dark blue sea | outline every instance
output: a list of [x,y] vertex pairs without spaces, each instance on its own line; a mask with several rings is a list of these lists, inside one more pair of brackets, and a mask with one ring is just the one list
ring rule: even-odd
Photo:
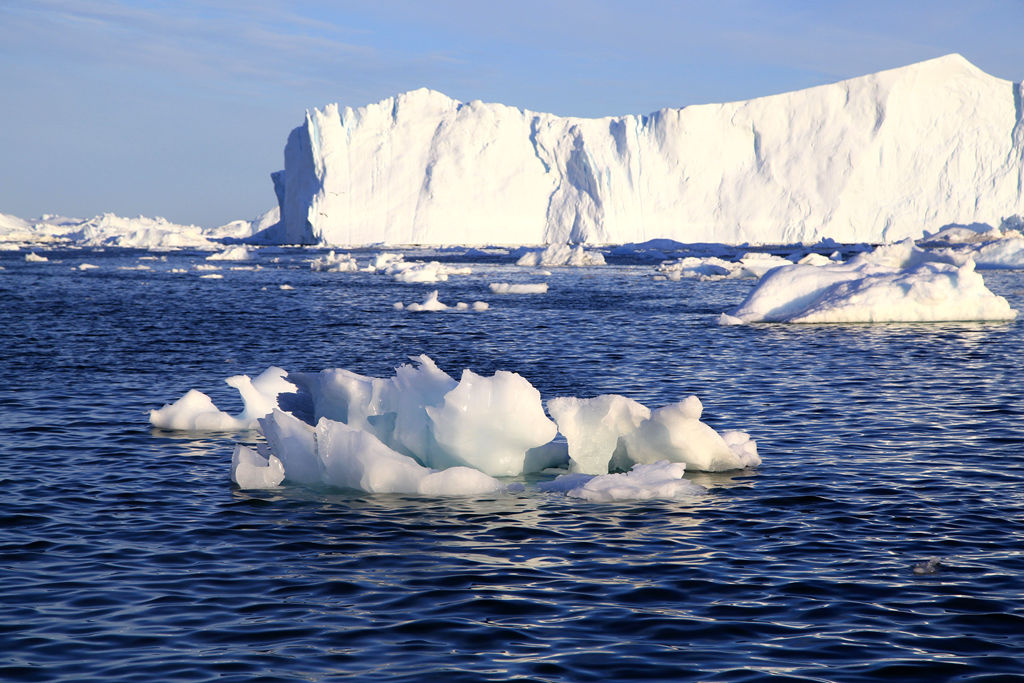
[[[438,252],[426,257],[473,266],[474,272],[434,285],[397,284],[381,274],[312,272],[301,250],[262,249],[251,271],[222,264],[222,279],[200,279],[201,252],[177,252],[160,261],[141,251],[53,250],[47,263],[26,263],[23,252],[0,252],[0,594],[0,680],[7,681],[875,681],[1024,681],[1024,323],[718,326],[716,316],[741,302],[754,281],[655,281],[652,264],[611,257],[606,267],[552,269],[549,277],[513,265],[512,256]],[[296,372],[338,367],[381,378],[422,352],[450,374],[510,370],[525,376],[545,398],[622,393],[653,407],[698,394],[712,428],[744,430],[756,440],[764,464],[750,472],[686,475],[709,489],[707,496],[678,501],[591,503],[526,487],[483,497],[428,498],[301,488],[242,492],[230,482],[230,452],[255,434],[189,435],[153,430],[146,414],[196,387],[235,413],[242,404],[223,378],[276,365]],[[422,301],[435,288],[445,303],[488,301],[485,312],[409,313],[392,305]],[[986,270],[986,284],[1024,311],[1024,274]],[[551,283],[544,295],[493,295],[486,285],[496,281]]]

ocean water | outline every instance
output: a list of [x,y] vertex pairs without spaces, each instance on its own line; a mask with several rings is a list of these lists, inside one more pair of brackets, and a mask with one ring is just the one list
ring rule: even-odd
[[[719,327],[714,318],[743,299],[753,281],[655,281],[651,265],[623,262],[597,268],[552,270],[550,277],[510,265],[511,257],[429,256],[470,263],[475,272],[435,285],[403,285],[379,275],[311,272],[306,252],[269,248],[258,253],[259,270],[222,269],[219,281],[169,271],[204,263],[202,253],[177,253],[152,261],[143,251],[50,251],[50,263],[26,264],[22,253],[0,253],[0,622],[0,681],[388,680],[498,681],[1021,680],[1024,675],[1024,398],[1022,323]],[[697,393],[710,426],[750,432],[765,462],[754,471],[687,475],[710,491],[691,500],[596,504],[526,489],[481,497],[428,498],[287,487],[273,491],[239,491],[229,480],[232,445],[255,440],[254,434],[188,435],[151,430],[146,413],[197,387],[230,412],[242,406],[223,378],[276,365],[299,372],[339,366],[378,377],[423,352],[451,374],[508,370],[523,374],[545,397],[621,393],[654,407]],[[392,303],[421,301],[436,287],[444,302],[488,300],[488,312],[412,313],[394,310]],[[1024,311],[1024,274],[986,271],[988,287]],[[551,282],[547,295],[492,295],[486,284],[493,281]]]

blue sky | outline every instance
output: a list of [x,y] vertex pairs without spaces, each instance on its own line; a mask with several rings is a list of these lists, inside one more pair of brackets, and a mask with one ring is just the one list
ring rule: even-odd
[[598,116],[650,112],[660,108],[743,99],[818,85],[957,52],[992,75],[1015,81],[1024,80],[1024,0],[890,1],[721,0],[704,1],[522,0],[512,3],[475,0],[250,2],[241,0],[194,1],[4,0],[0,5],[0,150],[0,212],[31,218],[50,212],[85,218],[108,210],[121,215],[159,215],[175,222],[214,226],[236,218],[251,218],[275,204],[269,173],[282,167],[287,132],[302,122],[305,109],[336,102],[357,107],[417,87],[430,87],[462,100],[479,99],[565,115]]

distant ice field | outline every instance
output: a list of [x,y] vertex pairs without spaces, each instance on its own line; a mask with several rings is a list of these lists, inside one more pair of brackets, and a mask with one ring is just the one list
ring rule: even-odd
[[[386,272],[315,270],[310,262],[327,251],[261,247],[244,260],[207,261],[208,253],[52,248],[37,262],[23,252],[0,251],[0,559],[0,680],[188,681],[315,680],[333,677],[360,680],[750,680],[781,673],[793,680],[942,680],[978,674],[1020,674],[1024,647],[1024,385],[1018,360],[1024,337],[1021,322],[719,325],[756,287],[755,279],[658,278],[657,261],[609,254],[606,266],[522,267],[508,250],[404,251],[405,260],[435,261],[453,272],[445,281],[404,282]],[[699,395],[705,422],[718,431],[740,429],[755,439],[763,464],[749,471],[684,474],[708,493],[686,499],[593,502],[542,489],[555,474],[531,474],[503,481],[521,486],[479,496],[390,495],[289,484],[273,490],[240,491],[230,480],[233,446],[258,442],[256,433],[195,434],[152,429],[147,412],[198,388],[232,414],[243,409],[237,392],[222,379],[278,366],[300,373],[338,367],[381,378],[421,353],[450,373],[512,371],[524,376],[546,399],[620,394],[654,408]],[[1022,272],[987,269],[983,282],[1014,309],[1024,309]],[[410,312],[435,291],[448,310]],[[456,302],[488,302],[486,310],[458,310]],[[491,283],[532,286],[496,294]],[[360,267],[380,251],[353,251]]]

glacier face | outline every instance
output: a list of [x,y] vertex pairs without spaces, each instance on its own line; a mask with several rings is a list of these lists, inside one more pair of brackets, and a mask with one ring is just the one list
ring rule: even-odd
[[895,241],[952,223],[999,223],[1003,216],[1024,213],[1024,125],[1021,84],[991,77],[957,54],[824,86],[745,101],[661,110],[650,115],[583,119],[537,113],[499,104],[457,101],[425,88],[356,109],[331,105],[307,112],[305,123],[291,132],[285,150],[285,170],[273,175],[282,219],[265,236],[275,242],[336,245],[393,244],[621,244],[666,237],[680,242],[759,243],[815,242],[826,237],[846,243]]

